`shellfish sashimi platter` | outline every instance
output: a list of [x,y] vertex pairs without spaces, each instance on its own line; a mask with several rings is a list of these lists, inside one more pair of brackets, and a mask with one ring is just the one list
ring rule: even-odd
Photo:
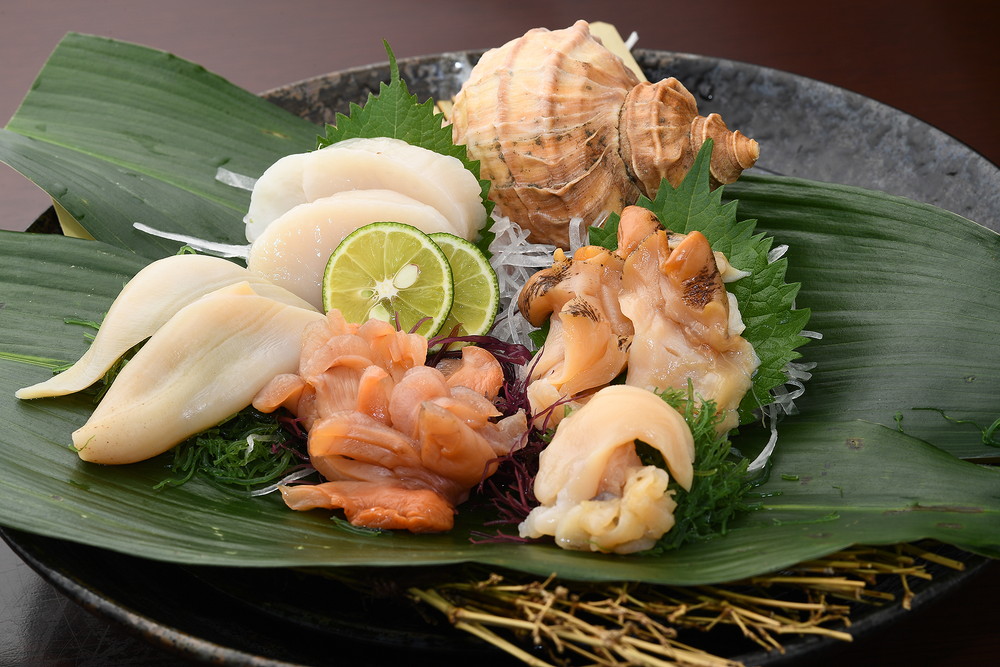
[[[3,136],[0,157],[51,190],[63,210],[91,240],[4,234],[6,324],[13,335],[0,353],[10,397],[2,412],[13,429],[3,441],[7,460],[5,525],[167,561],[242,566],[428,565],[471,561],[548,576],[679,584],[718,583],[769,572],[855,544],[938,539],[991,555],[1000,554],[996,469],[976,463],[995,446],[961,425],[997,419],[981,387],[1000,385],[992,338],[997,312],[973,315],[954,302],[921,319],[905,308],[874,324],[858,267],[878,256],[906,293],[935,298],[962,284],[986,294],[998,287],[982,270],[997,245],[996,233],[945,211],[871,191],[754,173],[767,148],[713,114],[699,115],[695,97],[674,77],[646,82],[625,51],[613,51],[581,21],[563,30],[535,29],[482,55],[457,94],[420,102],[410,92],[391,51],[389,80],[321,128],[192,67],[179,66],[168,91],[190,116],[170,155],[117,144],[94,150],[105,130],[78,133],[76,150],[36,130],[49,113],[48,87],[34,89]],[[52,67],[87,52],[61,90],[96,99],[103,58],[126,51],[138,69],[164,67],[153,51],[98,38],[71,36]],[[961,327],[968,344],[909,354],[916,324]],[[947,271],[908,272],[929,246],[948,252]],[[887,260],[866,232],[875,225],[898,252]],[[978,377],[975,393],[960,385],[955,374]],[[933,407],[936,413],[892,418],[916,407]],[[91,340],[80,342],[80,323],[97,328]],[[86,179],[59,171],[68,159]],[[135,121],[158,133],[154,117]],[[853,265],[835,254],[849,247]]]

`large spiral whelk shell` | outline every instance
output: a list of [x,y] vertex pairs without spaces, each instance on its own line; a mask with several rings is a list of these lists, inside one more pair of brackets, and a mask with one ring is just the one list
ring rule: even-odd
[[481,176],[492,181],[491,195],[500,212],[531,231],[531,241],[568,246],[570,219],[578,218],[591,225],[610,212],[619,212],[642,194],[652,198],[664,177],[675,187],[685,175],[706,137],[715,140],[710,172],[715,185],[732,182],[756,161],[759,151],[757,143],[738,132],[730,132],[719,115],[699,116],[694,97],[673,77],[654,83],[643,82],[591,34],[588,23],[582,20],[563,30],[532,29],[522,36],[484,54],[455,99],[451,117],[455,143],[465,144],[471,158],[480,160]]

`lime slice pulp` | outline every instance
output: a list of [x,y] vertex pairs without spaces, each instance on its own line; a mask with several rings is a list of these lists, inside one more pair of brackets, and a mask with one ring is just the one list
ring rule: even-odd
[[347,236],[330,255],[324,274],[322,288],[323,304],[326,311],[339,309],[347,321],[361,323],[373,318],[397,323],[402,331],[416,331],[429,338],[439,331],[452,307],[454,289],[451,269],[446,255],[430,237],[414,227],[397,222],[376,222],[359,228]]
[[451,267],[454,285],[454,302],[438,335],[448,336],[458,326],[457,335],[483,335],[489,332],[494,323],[499,308],[500,292],[497,276],[484,254],[472,243],[460,237],[444,232],[437,232],[428,235],[443,250]]

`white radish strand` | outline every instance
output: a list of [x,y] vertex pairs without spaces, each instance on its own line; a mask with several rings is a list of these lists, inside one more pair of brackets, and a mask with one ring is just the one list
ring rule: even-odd
[[248,259],[251,245],[242,245],[226,244],[207,240],[192,236],[159,230],[139,222],[134,222],[133,227],[139,231],[154,236],[180,242],[199,252],[225,258],[235,258]]

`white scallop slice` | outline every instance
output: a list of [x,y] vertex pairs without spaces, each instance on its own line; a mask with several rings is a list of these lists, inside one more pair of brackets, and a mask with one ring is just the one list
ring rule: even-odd
[[311,153],[304,174],[303,188],[307,199],[312,200],[345,190],[360,189],[392,189],[436,208],[454,224],[457,235],[472,241],[487,219],[481,196],[481,188],[477,178],[455,157],[444,155],[395,138],[348,139]]
[[297,295],[317,308],[322,309],[322,279],[329,256],[347,235],[360,227],[375,222],[397,222],[411,225],[426,233],[443,232],[458,234],[451,222],[434,207],[392,190],[348,190],[295,207],[269,225],[251,246],[248,262],[250,271]]
[[275,162],[258,178],[253,188],[248,212],[244,219],[246,225],[245,234],[248,241],[252,243],[270,223],[295,206],[308,201],[303,189],[303,175],[310,153],[300,153],[286,156]]
[[475,175],[464,167],[460,160],[396,139],[383,137],[348,139],[315,151],[287,156],[279,160],[261,175],[253,190],[249,209],[245,219],[247,241],[255,241],[269,224],[295,206],[344,191],[370,189],[394,190],[434,207],[452,222],[456,234],[473,241],[486,221],[486,212],[481,199],[481,187]]

